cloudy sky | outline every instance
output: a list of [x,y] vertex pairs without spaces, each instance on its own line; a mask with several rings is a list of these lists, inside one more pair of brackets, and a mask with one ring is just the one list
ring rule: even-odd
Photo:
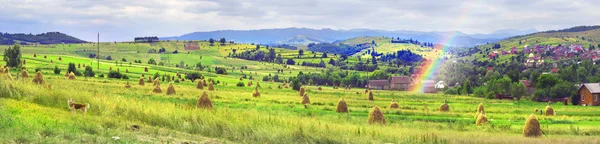
[[131,40],[136,36],[175,36],[198,31],[208,31],[228,29],[239,30],[295,27],[345,29],[363,28],[389,30],[446,31],[460,31],[466,33],[488,33],[501,29],[533,29],[542,30],[559,29],[582,25],[597,25],[600,14],[598,8],[600,1],[596,0],[513,0],[481,1],[454,0],[293,0],[127,0],[3,0],[0,4],[0,32],[19,33],[39,33],[51,31],[57,31],[69,34],[88,41],[95,41],[97,32],[101,33],[101,41],[116,41]]

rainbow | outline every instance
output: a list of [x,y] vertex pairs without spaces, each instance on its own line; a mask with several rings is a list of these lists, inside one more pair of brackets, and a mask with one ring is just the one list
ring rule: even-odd
[[[454,36],[456,38],[457,32],[447,32],[444,36],[438,43],[436,43],[432,51],[428,53],[424,56],[424,60],[419,69],[414,73],[413,80],[413,84],[411,88],[410,87],[410,92],[417,93],[424,93],[425,89],[425,85],[422,83],[426,80],[433,80],[433,76],[437,75],[438,70],[442,63],[444,59],[445,52],[447,52],[449,48],[448,45],[453,41]],[[458,18],[452,26],[454,30],[458,29],[459,25],[460,27],[470,9],[468,8],[463,8],[463,9],[458,16]]]

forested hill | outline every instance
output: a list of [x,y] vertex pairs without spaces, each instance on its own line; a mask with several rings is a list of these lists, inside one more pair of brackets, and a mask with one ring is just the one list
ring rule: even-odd
[[86,41],[81,40],[72,36],[58,32],[46,32],[48,33],[36,34],[26,34],[20,33],[14,34],[4,33],[0,33],[0,45],[11,45],[16,43],[23,44],[30,44],[34,43],[45,44],[50,44],[71,43],[85,43]]

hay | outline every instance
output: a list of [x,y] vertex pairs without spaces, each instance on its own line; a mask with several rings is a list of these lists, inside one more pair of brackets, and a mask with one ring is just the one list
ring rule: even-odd
[[203,79],[203,85],[204,87],[208,86],[208,85],[205,79]]
[[368,89],[365,89],[365,94],[366,94],[370,91]]
[[45,83],[42,73],[41,75],[41,71],[38,71],[34,77],[33,79],[33,83],[39,84],[43,84]]
[[348,108],[347,103],[346,103],[344,98],[343,98],[339,100],[337,106],[336,112],[341,113],[348,113]]
[[158,77],[154,80],[153,85],[154,86],[158,86],[156,85],[160,86],[160,81]]
[[481,126],[488,123],[488,121],[486,116],[484,112],[483,112],[479,114],[478,115],[478,116],[476,120],[476,124],[477,126]]
[[208,89],[210,91],[214,91],[214,89],[215,91],[214,86],[212,82],[210,84],[209,82]]
[[69,72],[68,79],[71,80],[75,80],[75,75],[72,71],[70,74]]
[[449,112],[449,105],[447,104],[447,100],[444,100],[444,102],[440,107],[439,111],[442,112]]
[[138,85],[143,86],[145,85],[144,78],[145,77],[140,77],[138,84]]
[[127,81],[124,87],[127,88],[131,88],[131,86],[128,81]]
[[535,113],[539,112],[539,110],[540,109],[536,108],[534,109]]
[[[5,79],[12,80],[13,79],[11,74],[9,74],[11,73],[7,71],[9,70],[7,70],[4,76]],[[8,69],[7,67],[6,69]]]
[[155,86],[155,87],[152,92],[157,93],[162,93],[162,91],[160,87],[161,86]]
[[483,103],[480,103],[478,106],[477,112],[475,116],[475,119],[477,119],[479,114],[484,112],[484,107]]
[[21,72],[21,77],[24,78],[29,78],[29,74],[27,70],[25,69],[24,68]]
[[540,129],[540,124],[537,118],[536,118],[533,114],[528,117],[524,126],[523,135],[525,137],[540,137],[542,134],[541,127]]
[[305,88],[303,87],[301,87],[299,91],[300,91],[300,96],[304,96],[305,92]]
[[300,102],[304,105],[306,105],[310,104],[310,100],[307,93],[305,93],[302,98],[302,102]]
[[199,79],[196,87],[196,88],[202,90],[203,90],[204,86],[204,83],[200,80]]
[[149,76],[146,82],[148,83],[152,83],[153,82],[151,76]]
[[370,112],[368,118],[368,124],[385,124],[386,122],[384,116],[379,107],[375,106]]
[[212,109],[213,107],[212,103],[205,90],[202,95],[198,100],[197,104],[197,108],[208,109]]
[[395,100],[392,100],[391,105],[390,103],[389,108],[394,109],[400,108],[399,107],[399,106]]
[[67,71],[64,76],[67,77],[69,76],[70,72]]
[[371,101],[374,101],[373,95],[372,91],[369,91],[368,99]]
[[249,81],[247,85],[249,87],[253,85],[252,82],[253,81]]
[[548,116],[554,116],[555,114],[555,112],[551,106],[550,107],[551,102],[549,101],[547,106],[545,108],[545,115]]
[[261,95],[259,91],[258,90],[258,86],[256,87],[255,88],[252,94],[253,97],[260,97]]
[[176,94],[176,92],[174,88],[173,83],[169,83],[167,90],[167,95],[172,95]]
[[317,88],[319,89],[317,90],[322,91],[322,88],[320,87]]

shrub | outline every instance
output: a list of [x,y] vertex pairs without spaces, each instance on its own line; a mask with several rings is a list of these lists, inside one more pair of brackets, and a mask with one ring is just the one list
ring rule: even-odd
[[445,90],[444,93],[444,94],[453,95],[457,95],[458,93],[458,92],[456,88],[449,88]]
[[296,90],[300,90],[300,89],[302,86],[298,79],[296,78],[295,77],[292,81],[292,85],[291,83],[292,89]]
[[244,87],[246,85],[244,83],[240,81],[241,82],[239,82],[235,85],[239,87]]
[[185,77],[185,78],[190,80],[193,81],[194,81],[200,78],[201,76],[202,75],[198,72],[190,72],[192,73],[188,73]]
[[110,78],[114,78],[119,79],[123,78],[124,74],[123,76],[120,72],[116,71],[111,71],[108,73],[108,77]]
[[68,65],[67,74],[71,74],[69,73],[74,72],[76,71],[76,67],[74,63],[69,63]]
[[95,75],[95,74],[92,69],[92,67],[86,67],[84,72],[84,76],[89,77],[94,77]]
[[216,74],[220,74],[227,75],[227,70],[225,68],[221,67],[216,67],[215,70]]

